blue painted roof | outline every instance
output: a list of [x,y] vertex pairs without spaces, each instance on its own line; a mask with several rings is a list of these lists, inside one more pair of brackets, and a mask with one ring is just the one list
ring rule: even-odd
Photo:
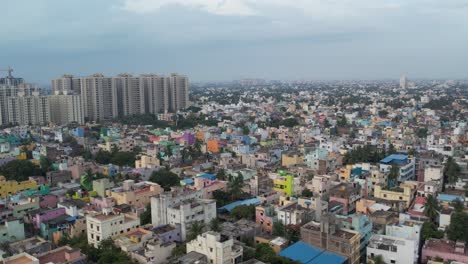
[[345,262],[347,258],[308,244],[302,241],[298,241],[292,245],[278,253],[279,255],[299,262],[305,264],[341,264]]
[[226,205],[218,209],[221,210],[227,210],[228,212],[232,211],[235,207],[243,205],[256,205],[260,204],[260,200],[257,198],[253,198],[251,199],[243,200],[234,202]]
[[184,179],[182,180],[184,183],[189,185],[194,184],[194,180],[190,178],[186,178],[188,179]]
[[337,254],[335,254],[329,251],[325,251],[316,258],[311,261],[313,262],[308,262],[308,264],[317,264],[321,263],[334,264],[340,264],[345,263],[346,259],[346,258]]
[[405,162],[408,157],[407,155],[401,154],[393,154],[386,157],[379,162],[383,163],[387,163],[386,164],[394,162],[398,163]]
[[437,200],[448,201],[452,202],[453,201],[457,200],[457,199],[461,201],[464,201],[465,199],[464,197],[455,195],[445,194],[440,194],[437,196]]
[[216,179],[216,175],[212,174],[205,173],[203,174],[196,177],[198,177],[205,178],[210,180],[214,180]]

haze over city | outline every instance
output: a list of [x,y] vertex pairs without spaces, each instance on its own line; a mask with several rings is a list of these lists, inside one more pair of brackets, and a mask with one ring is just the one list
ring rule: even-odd
[[127,0],[110,1],[102,0],[65,1],[55,0],[34,1],[16,0],[2,2],[0,21],[0,62],[2,66],[13,65],[17,74],[35,83],[49,85],[51,79],[65,73],[72,73],[84,76],[98,71],[106,74],[152,72],[182,72],[191,76],[193,81],[226,80],[246,78],[284,79],[396,79],[404,73],[414,78],[435,78],[458,79],[467,78],[466,70],[468,66],[467,1],[462,0],[440,1],[436,0],[388,1],[360,0],[331,1],[315,0]]

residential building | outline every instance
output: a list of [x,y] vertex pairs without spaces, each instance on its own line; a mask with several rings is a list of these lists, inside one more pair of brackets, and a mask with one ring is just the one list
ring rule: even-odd
[[176,112],[183,109],[187,108],[189,105],[189,81],[187,76],[180,75],[173,73],[167,78],[169,79],[168,83],[169,85],[168,89],[169,97],[168,95],[169,107],[169,111]]
[[117,117],[117,114],[114,109],[115,99],[112,95],[112,78],[106,77],[101,74],[94,74],[94,75],[86,77],[81,78],[81,92],[83,107],[84,116],[86,120],[93,121],[100,121]]
[[220,234],[212,231],[210,231],[200,235],[195,239],[187,243],[187,253],[194,251],[201,254],[207,256],[209,263],[216,264],[234,263],[238,263],[242,260],[243,250],[242,246],[235,244],[233,239],[228,239],[224,237]]
[[410,180],[414,180],[415,174],[415,162],[414,158],[411,158],[406,155],[400,154],[393,154],[385,158],[380,161],[380,172],[390,172],[392,166],[398,166],[398,172],[397,181],[402,182]]
[[157,184],[152,182],[146,181],[135,183],[134,180],[125,180],[122,187],[115,188],[108,191],[107,195],[115,199],[117,205],[126,204],[139,208],[145,207],[150,201],[151,197],[163,192],[163,189]]
[[374,197],[386,200],[393,201],[401,201],[405,203],[405,207],[408,208],[413,200],[415,196],[416,190],[417,185],[416,185],[409,182],[400,184],[400,187],[397,187],[389,189],[380,185],[376,185],[374,188]]
[[216,218],[216,200],[200,199],[196,199],[191,201],[185,201],[178,203],[172,205],[167,208],[167,216],[168,224],[173,224],[171,225],[180,224],[181,226],[181,236],[182,240],[185,240],[189,229],[191,225],[195,222],[200,222],[206,225],[208,225],[212,219]]
[[348,262],[351,264],[360,264],[360,240],[361,238],[358,232],[347,229],[338,228],[335,216],[331,214],[327,214],[322,216],[320,223],[316,222],[309,222],[301,227],[301,240],[313,246],[339,254],[348,258]]
[[66,125],[74,122],[80,124],[84,124],[84,115],[82,98],[80,94],[71,94],[66,90],[61,93],[60,94],[58,90],[54,95],[49,96],[50,112],[50,121],[55,124],[60,125]]
[[417,250],[415,241],[407,239],[389,236],[374,234],[371,238],[367,247],[367,255],[368,261],[380,255],[385,263],[406,264],[417,263],[418,257],[415,253]]
[[466,244],[463,242],[456,242],[448,240],[440,239],[434,239],[432,238],[425,241],[422,251],[421,261],[424,263],[430,260],[435,260],[439,258],[444,262],[456,261],[458,263],[468,263],[468,252],[466,248]]
[[34,91],[31,95],[28,95],[24,92],[19,92],[17,96],[7,98],[8,120],[9,124],[24,125],[40,125],[47,124],[50,120],[50,108],[49,97],[45,96],[41,96],[38,91]]
[[37,189],[38,187],[37,183],[33,180],[29,180],[18,182],[14,180],[7,181],[5,177],[0,175],[0,197],[2,198],[16,194],[22,191],[28,190],[31,189]]
[[12,220],[6,220],[5,223],[0,225],[0,242],[14,242],[16,241],[25,239],[25,231],[23,222],[19,220],[15,219],[10,219]]
[[133,217],[128,215],[105,212],[101,214],[95,215],[87,215],[86,218],[87,229],[88,243],[92,245],[97,248],[99,243],[104,240],[110,237],[130,231],[133,228],[139,227],[140,223],[139,218]]

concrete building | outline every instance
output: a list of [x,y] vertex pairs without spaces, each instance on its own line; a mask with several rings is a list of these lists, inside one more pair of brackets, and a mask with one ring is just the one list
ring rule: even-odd
[[61,125],[65,125],[74,122],[80,124],[84,124],[84,112],[82,106],[83,103],[81,95],[77,94],[71,94],[66,90],[61,93],[58,91],[53,95],[49,97],[50,109],[50,119],[54,124]]
[[406,264],[417,263],[417,255],[414,254],[417,250],[414,240],[407,239],[375,234],[371,238],[367,247],[367,256],[368,260],[370,260],[377,256],[381,255],[385,263]]
[[92,121],[99,121],[113,118],[118,116],[114,111],[114,99],[112,95],[112,78],[103,76],[102,74],[95,74],[88,77],[81,78],[81,92],[83,108],[84,115],[87,120]]
[[[15,97],[20,93],[24,93],[24,96],[31,96],[34,91],[37,91],[37,88],[31,84],[24,83],[21,81],[6,81],[0,84],[0,125],[8,124],[10,123],[9,119],[8,104],[8,98]],[[18,79],[17,77],[13,79]]]
[[381,172],[386,172],[384,173],[390,172],[392,166],[397,166],[399,169],[397,180],[398,182],[402,182],[414,179],[415,175],[415,159],[402,154],[393,154],[388,156],[380,161],[379,167]]
[[131,76],[130,74],[120,74],[112,78],[112,88],[113,106],[114,116],[125,116],[130,115],[141,114],[145,113],[145,97],[144,86],[140,84],[140,78]]
[[216,218],[217,215],[216,210],[216,200],[200,199],[190,201],[186,201],[179,203],[167,208],[167,217],[168,223],[173,225],[180,224],[181,226],[181,239],[185,240],[189,229],[191,225],[195,222],[200,222],[208,225],[212,219]]
[[81,78],[74,77],[73,75],[65,74],[60,78],[52,80],[52,84],[51,89],[52,87],[52,91],[55,95],[58,91],[59,94],[63,94],[65,92],[70,93],[74,93],[79,94],[81,91]]
[[360,263],[360,234],[356,231],[339,228],[336,222],[335,216],[331,214],[327,214],[322,216],[320,223],[316,222],[310,222],[301,227],[301,240],[309,244],[323,249],[328,250],[346,257],[350,264],[356,264]]
[[25,236],[24,224],[19,220],[11,219],[13,220],[6,220],[4,224],[0,225],[0,242],[13,242],[18,240],[22,240],[26,237]]
[[133,217],[123,214],[118,214],[110,213],[106,212],[106,213],[95,215],[88,215],[86,218],[87,229],[88,243],[92,245],[97,248],[99,243],[104,240],[110,237],[130,231],[130,229],[134,228],[139,227],[140,223],[139,218]]
[[242,246],[236,245],[232,239],[228,239],[213,231],[209,231],[200,235],[195,239],[187,243],[187,253],[191,252],[193,251],[207,256],[209,263],[216,264],[234,263],[238,263],[242,260],[243,250]]
[[154,226],[165,225],[169,223],[167,211],[168,207],[172,206],[183,201],[202,198],[202,192],[199,190],[196,191],[188,188],[180,187],[176,187],[170,191],[162,193],[151,198],[151,213],[152,223]]
[[466,249],[466,244],[462,242],[456,242],[447,240],[439,239],[428,239],[425,243],[422,249],[422,255],[421,259],[422,263],[426,263],[426,261],[433,260],[437,258],[441,258],[444,263],[452,261],[459,263],[468,263],[468,252]]
[[36,91],[31,94],[33,95],[28,95],[24,92],[19,92],[16,97],[11,97],[7,98],[8,123],[12,124],[21,125],[38,125],[47,124],[50,120],[50,110],[49,97],[45,96],[40,96],[39,92]]
[[150,203],[150,197],[154,196],[163,192],[163,190],[158,184],[151,182],[146,181],[137,183],[134,182],[134,180],[125,180],[122,187],[115,188],[107,191],[107,195],[115,199],[117,205],[127,204],[135,207],[136,208],[142,208]]
[[169,82],[169,87],[168,92],[169,94],[168,98],[170,111],[176,112],[189,106],[189,81],[187,76],[177,74],[173,73],[169,78],[168,76]]
[[7,181],[5,177],[4,176],[0,176],[0,198],[1,198],[16,194],[19,192],[26,190],[33,189],[37,189],[38,187],[37,183],[33,180],[29,180],[18,182],[14,180]]

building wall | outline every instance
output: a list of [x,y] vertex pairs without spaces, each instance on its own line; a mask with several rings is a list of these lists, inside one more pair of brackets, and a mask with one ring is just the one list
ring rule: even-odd
[[10,195],[16,194],[19,192],[26,190],[32,189],[36,189],[39,187],[38,186],[35,180],[30,180],[18,182],[14,180],[8,181],[3,180],[2,182],[0,179],[0,196],[1,198],[6,197]]
[[234,247],[234,241],[231,239],[221,242],[220,234],[212,232],[208,232],[198,236],[196,239],[195,239],[187,243],[187,253],[193,251],[206,255],[209,259],[209,263],[218,264],[233,263],[237,263],[242,256],[242,247]]

